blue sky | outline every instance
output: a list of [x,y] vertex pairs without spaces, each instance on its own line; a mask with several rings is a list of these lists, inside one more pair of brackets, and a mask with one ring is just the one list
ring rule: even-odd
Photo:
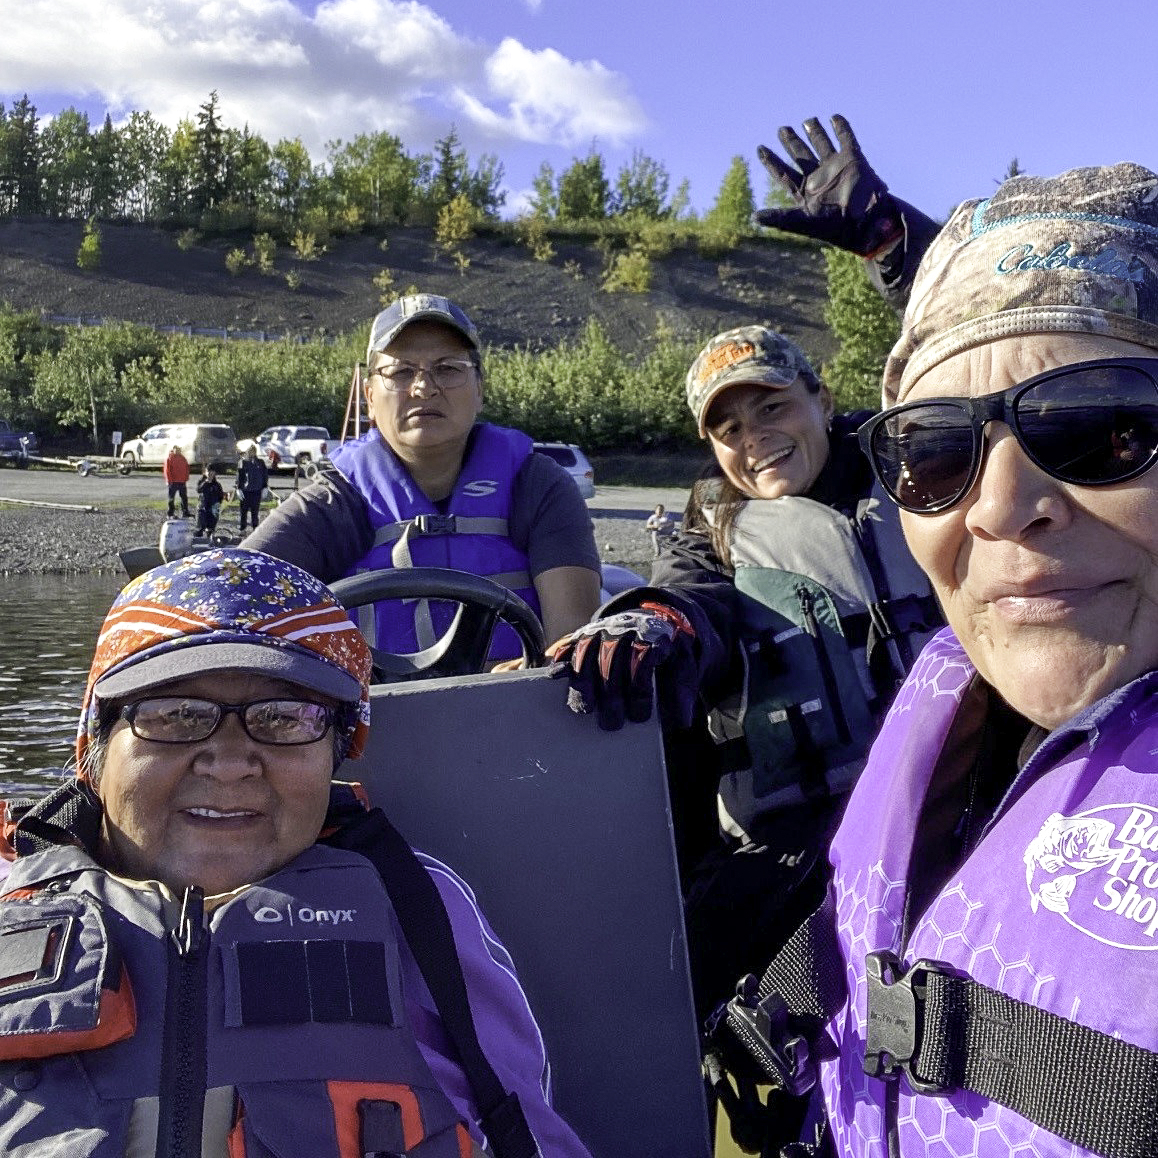
[[192,114],[214,88],[227,125],[247,124],[271,141],[299,136],[319,161],[326,141],[376,129],[395,132],[411,151],[428,148],[453,122],[471,153],[495,152],[505,164],[509,206],[517,208],[542,160],[560,170],[594,145],[605,155],[610,176],[639,149],[665,164],[675,185],[688,177],[694,207],[708,209],[734,154],[750,160],[758,199],[767,187],[754,151],[758,142],[776,146],[776,126],[838,111],[849,117],[867,155],[895,192],[941,218],[962,198],[988,193],[1015,155],[1026,171],[1050,174],[1075,165],[1134,160],[1158,169],[1158,120],[1147,80],[1158,31],[1158,6],[1151,0],[970,0],[964,3],[845,0],[669,0],[664,4],[620,0],[130,0],[0,0],[0,99],[7,105],[26,91],[44,116],[73,104],[97,119],[145,108],[169,125]]

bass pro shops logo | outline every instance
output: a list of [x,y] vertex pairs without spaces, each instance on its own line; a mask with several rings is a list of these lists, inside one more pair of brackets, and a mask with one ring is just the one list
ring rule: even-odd
[[1060,915],[1067,923],[1106,945],[1135,950],[1158,950],[1158,808],[1134,804],[1105,805],[1069,817],[1054,812],[1025,850],[1024,859],[1031,909],[1036,913],[1040,907]]

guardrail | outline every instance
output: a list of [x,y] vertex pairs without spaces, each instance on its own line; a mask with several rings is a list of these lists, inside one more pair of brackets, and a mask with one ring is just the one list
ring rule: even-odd
[[[266,342],[289,342],[293,344],[308,344],[314,341],[333,346],[335,339],[331,336],[310,336],[285,332],[204,327],[182,324],[131,323],[137,325],[142,325],[159,333],[212,338],[223,340],[236,340]],[[52,325],[100,326],[119,323],[122,319],[109,319],[95,315],[60,315],[41,312],[41,321]]]

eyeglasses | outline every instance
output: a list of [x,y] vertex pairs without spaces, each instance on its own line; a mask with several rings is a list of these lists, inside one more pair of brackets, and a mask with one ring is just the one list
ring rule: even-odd
[[471,359],[443,359],[430,366],[425,366],[404,362],[396,362],[381,366],[370,371],[370,377],[380,377],[385,389],[394,392],[407,392],[411,390],[420,373],[430,385],[439,390],[450,391],[466,385],[476,367]]
[[204,741],[213,735],[227,715],[236,714],[250,739],[263,744],[286,746],[312,743],[323,737],[335,719],[335,709],[312,701],[297,699],[268,699],[239,704],[227,704],[209,700],[183,697],[156,697],[139,700],[120,709],[119,716],[127,721],[134,735],[153,742],[177,744]]
[[1037,467],[1061,482],[1089,486],[1111,485],[1133,479],[1150,468],[1158,458],[1158,358],[1115,358],[1072,364],[1039,374],[1004,391],[977,398],[955,397],[914,401],[888,409],[869,420],[858,432],[861,444],[880,483],[898,507],[914,513],[933,513],[951,508],[969,493],[981,471],[985,448],[984,426],[993,421],[1007,422],[1020,448]]

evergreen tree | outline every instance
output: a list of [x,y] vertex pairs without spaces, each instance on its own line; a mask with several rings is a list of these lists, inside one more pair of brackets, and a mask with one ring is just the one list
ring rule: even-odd
[[506,203],[506,193],[500,188],[504,174],[504,166],[497,156],[490,154],[482,154],[476,167],[471,171],[466,179],[463,192],[472,206],[483,216],[497,218],[499,209]]
[[4,146],[5,155],[0,162],[0,170],[9,181],[11,212],[33,214],[41,212],[41,195],[39,175],[39,122],[36,108],[25,93],[13,106],[8,115]]
[[604,168],[603,156],[593,148],[587,157],[582,159],[574,158],[571,165],[563,171],[559,179],[557,215],[560,221],[578,221],[602,219],[606,217],[610,191]]
[[824,378],[836,397],[838,409],[879,408],[884,362],[899,334],[899,321],[869,281],[862,260],[855,255],[833,248],[825,248],[829,300],[824,319],[841,345],[837,356],[825,367]]
[[714,226],[723,230],[742,233],[752,230],[752,219],[756,209],[751,182],[749,165],[743,156],[738,155],[733,158],[730,166],[722,182],[715,201],[706,218]]
[[206,102],[199,106],[193,138],[195,152],[190,195],[193,210],[198,213],[215,208],[226,198],[227,186],[228,158],[225,133],[218,110],[218,92],[212,89]]
[[107,218],[123,213],[122,205],[126,188],[125,171],[121,161],[122,141],[112,123],[111,116],[107,112],[102,127],[91,139],[92,179],[92,190],[89,213],[97,218]]
[[548,220],[553,219],[558,213],[558,197],[555,185],[555,176],[553,167],[544,160],[531,182],[532,191],[529,200],[529,207],[532,216]]
[[433,158],[433,168],[428,191],[429,204],[436,212],[448,204],[458,195],[465,192],[469,173],[469,163],[466,151],[463,147],[455,126],[452,124],[446,136],[436,141]]

